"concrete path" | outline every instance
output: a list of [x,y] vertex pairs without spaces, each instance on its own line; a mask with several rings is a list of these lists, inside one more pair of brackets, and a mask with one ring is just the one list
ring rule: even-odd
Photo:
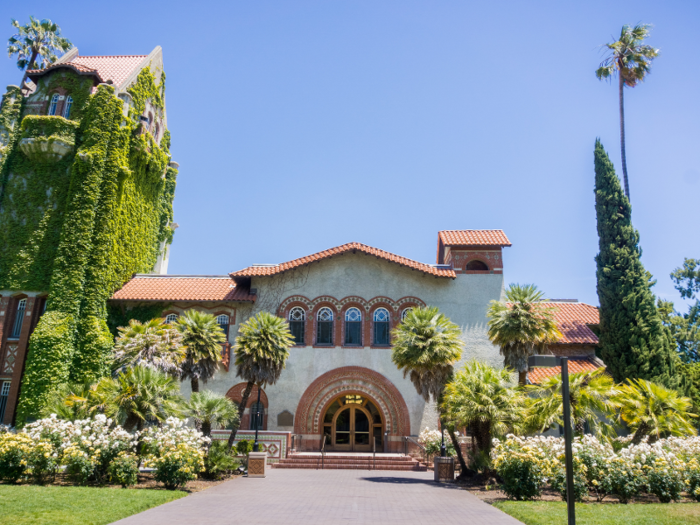
[[265,479],[238,478],[122,520],[115,522],[120,525],[155,525],[204,524],[208,525],[241,524],[328,525],[335,524],[458,525],[516,525],[520,522],[478,499],[467,491],[450,484],[437,484],[432,481],[433,472],[406,472],[346,470],[293,470],[271,469]]

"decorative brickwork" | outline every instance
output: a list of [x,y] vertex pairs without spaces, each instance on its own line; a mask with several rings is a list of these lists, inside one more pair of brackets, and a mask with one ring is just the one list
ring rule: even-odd
[[[452,264],[457,273],[474,274],[502,274],[503,270],[502,255],[502,250],[499,246],[494,248],[474,250],[452,249],[447,252],[445,256],[445,264]],[[488,270],[467,270],[466,267],[471,261],[479,261],[483,263],[487,266]]]

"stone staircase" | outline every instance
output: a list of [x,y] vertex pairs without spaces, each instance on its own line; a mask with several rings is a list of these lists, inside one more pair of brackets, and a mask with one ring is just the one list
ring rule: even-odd
[[277,463],[271,465],[272,468],[297,469],[344,469],[367,470],[402,471],[425,471],[428,469],[412,457],[396,454],[378,453],[374,458],[372,453],[326,453],[323,459],[320,452],[303,452],[291,454]]

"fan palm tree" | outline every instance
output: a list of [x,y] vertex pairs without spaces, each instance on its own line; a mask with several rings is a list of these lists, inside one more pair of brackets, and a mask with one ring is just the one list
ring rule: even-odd
[[[290,349],[294,344],[294,339],[289,329],[287,321],[268,312],[262,311],[241,325],[234,348],[235,361],[237,376],[248,382],[237,411],[243,414],[253,387],[256,383],[259,388],[276,383],[286,365]],[[230,450],[233,445],[238,428],[234,427],[230,435],[228,443]]]
[[20,85],[22,89],[27,77],[26,69],[41,69],[49,66],[57,60],[57,53],[63,53],[72,47],[71,42],[61,36],[61,31],[59,26],[48,19],[38,20],[31,16],[28,24],[21,26],[17,20],[12,19],[11,24],[18,30],[8,41],[8,54],[10,58],[17,54],[17,67],[25,72]]
[[[587,425],[596,435],[611,437],[615,435],[613,427],[602,420],[600,416],[611,416],[615,414],[615,404],[611,402],[611,398],[617,393],[612,377],[607,374],[604,368],[593,371],[574,373],[569,376],[569,401],[571,408],[572,423],[575,434],[584,435]],[[528,429],[537,432],[543,432],[555,424],[563,425],[562,386],[561,374],[544,379],[539,385],[533,385],[526,387],[526,391],[532,395],[532,402],[528,408],[526,420]]]
[[55,414],[58,418],[63,420],[72,421],[90,418],[97,412],[97,408],[99,401],[96,396],[96,384],[84,383],[67,383],[59,385],[48,397],[47,401],[41,410],[40,415],[44,418],[48,418],[51,414]]
[[453,365],[461,358],[463,346],[460,328],[435,307],[412,308],[393,332],[392,362],[404,373],[404,377],[408,376],[419,394],[428,402],[432,399],[437,405],[442,428],[447,429],[456,451],[462,471],[466,476],[468,470],[452,427],[447,424],[442,408],[442,400],[446,385],[452,378],[454,371]]
[[210,437],[212,428],[218,427],[222,428],[231,425],[238,426],[240,420],[238,410],[234,403],[227,397],[206,390],[202,392],[196,392],[191,395],[190,400],[184,403],[182,409],[182,415],[185,417],[192,417],[198,424],[204,436]]
[[692,402],[689,398],[681,396],[677,391],[668,389],[660,385],[641,379],[633,379],[621,387],[613,399],[618,406],[620,419],[625,422],[634,433],[631,444],[639,444],[645,436],[649,435],[651,443],[666,435],[682,436],[693,435],[697,432],[690,420],[699,416],[691,412]]
[[605,58],[596,71],[597,79],[609,79],[617,72],[618,78],[622,169],[623,173],[625,194],[629,200],[630,196],[626,160],[626,152],[624,118],[624,98],[623,91],[625,86],[634,87],[643,80],[650,71],[652,60],[659,55],[659,50],[643,43],[644,39],[649,36],[651,26],[647,24],[638,24],[633,27],[627,25],[623,26],[618,40],[604,45],[611,51]]
[[179,385],[175,379],[157,370],[144,366],[136,366],[120,373],[115,378],[104,378],[96,386],[96,396],[99,401],[99,408],[109,417],[120,423],[127,431],[141,430],[145,422],[162,422],[170,416],[177,414],[182,400],[179,389]]
[[128,368],[142,365],[178,378],[180,374],[180,367],[186,356],[186,349],[182,343],[182,334],[161,318],[156,318],[144,323],[133,319],[129,321],[128,327],[118,327],[119,334],[113,350],[114,364],[114,371],[123,371]]
[[557,341],[561,336],[554,319],[554,308],[545,306],[543,293],[534,285],[511,284],[505,293],[507,303],[492,300],[487,313],[488,321],[488,335],[492,343],[498,345],[506,367],[516,370],[519,374],[519,385],[525,385],[527,380],[528,357],[545,349],[547,344]]
[[478,450],[486,457],[490,454],[493,438],[502,436],[516,428],[521,420],[525,400],[520,391],[511,385],[512,373],[509,369],[497,369],[487,364],[472,360],[466,364],[463,369],[456,372],[451,382],[446,386],[443,404],[443,409],[448,420],[461,427],[469,427],[473,430]]
[[186,348],[186,356],[180,367],[181,372],[180,379],[185,380],[189,378],[192,392],[199,392],[199,381],[206,382],[213,377],[221,360],[222,343],[226,342],[226,336],[213,315],[194,310],[189,310],[179,317],[176,327],[182,335],[182,343]]

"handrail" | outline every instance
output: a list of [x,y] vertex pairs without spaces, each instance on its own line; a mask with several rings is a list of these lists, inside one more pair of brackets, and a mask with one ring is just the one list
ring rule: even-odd
[[407,456],[408,454],[408,447],[409,441],[416,446],[421,450],[421,454],[427,464],[427,452],[425,446],[411,436],[404,436],[404,455]]
[[322,442],[321,452],[322,464],[322,471],[325,467],[325,447],[327,436],[324,434]]

